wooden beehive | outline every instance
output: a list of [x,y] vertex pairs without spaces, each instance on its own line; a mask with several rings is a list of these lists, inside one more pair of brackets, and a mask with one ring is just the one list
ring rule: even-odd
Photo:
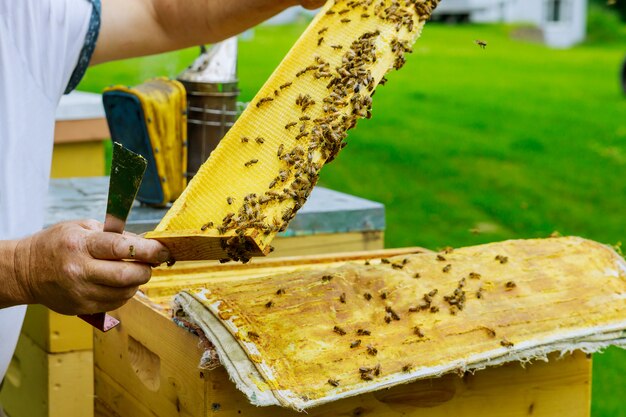
[[[231,276],[257,277],[305,268],[321,268],[351,260],[390,256],[413,252],[417,249],[370,252],[356,254],[263,260],[249,265],[181,265],[169,270],[161,270],[145,289],[146,297],[137,297],[113,314],[122,320],[122,326],[106,334],[96,334],[94,343],[96,410],[98,416],[224,416],[296,416],[296,411],[275,407],[254,407],[235,386],[222,366],[211,370],[199,370],[198,365],[204,350],[198,337],[175,325],[169,318],[168,305],[173,295],[182,289],[201,285],[203,280]],[[551,355],[550,361],[528,364],[524,367],[515,363],[462,375],[450,374],[344,399],[307,410],[309,415],[334,416],[386,415],[391,416],[528,416],[589,416],[590,405],[591,360],[580,352],[558,359]]]

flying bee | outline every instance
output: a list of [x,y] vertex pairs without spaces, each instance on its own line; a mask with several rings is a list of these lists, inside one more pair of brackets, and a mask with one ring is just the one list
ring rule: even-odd
[[475,42],[480,48],[485,49],[487,45],[487,42],[482,40],[478,40],[478,38]]
[[360,346],[361,344],[361,340],[359,339],[360,340],[356,340],[350,343],[350,348],[356,348]]
[[258,159],[253,159],[249,161],[244,164],[247,167],[249,167],[257,163],[258,163]]
[[339,381],[334,379],[328,379],[328,383],[332,386],[334,387],[338,387],[339,385]]
[[346,334],[346,331],[340,327],[338,326],[334,326],[333,331],[338,334],[342,336]]

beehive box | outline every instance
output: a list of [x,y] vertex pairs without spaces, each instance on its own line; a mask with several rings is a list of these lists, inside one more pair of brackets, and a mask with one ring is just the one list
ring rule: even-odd
[[[12,370],[19,371],[20,378],[8,378],[0,392],[0,401],[12,417],[47,417],[59,415],[72,415],[87,417],[93,415],[92,401],[93,389],[92,328],[75,317],[61,315],[39,305],[33,305],[28,309],[17,354],[13,360]],[[289,256],[323,253],[382,249],[385,223],[384,208],[381,204],[319,187],[316,189],[307,204],[293,221],[289,229],[275,240],[276,253]],[[77,218],[104,218],[108,181],[108,177],[51,180],[46,224]],[[153,229],[167,210],[136,205],[131,213],[127,229],[136,233],[142,233]],[[29,351],[38,359],[25,366],[20,366],[27,346]],[[78,401],[77,396],[88,401]]]
[[[121,326],[106,334],[96,334],[94,343],[96,415],[101,417],[126,416],[246,416],[297,416],[298,412],[278,407],[254,407],[242,393],[237,390],[224,369],[202,370],[197,368],[204,350],[200,339],[174,324],[169,317],[168,306],[173,295],[182,289],[201,285],[203,280],[229,276],[257,277],[305,268],[321,268],[351,260],[385,257],[414,252],[419,249],[407,249],[353,254],[264,260],[247,265],[203,266],[179,266],[159,272],[151,283],[144,288],[146,297],[137,297],[113,314],[123,322]],[[450,374],[344,399],[307,410],[308,415],[340,416],[431,416],[588,416],[590,408],[591,359],[579,352],[559,359],[552,355],[549,362],[536,362],[523,367],[516,363],[460,375]]]

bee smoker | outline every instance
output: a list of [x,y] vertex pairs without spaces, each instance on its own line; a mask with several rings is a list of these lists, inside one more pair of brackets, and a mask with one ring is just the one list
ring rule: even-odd
[[209,49],[202,46],[200,55],[193,64],[178,76],[177,80],[183,84],[186,90],[188,106],[187,118],[188,128],[188,153],[187,176],[189,180],[195,175],[199,168],[206,160],[235,121],[238,115],[237,100],[239,93],[237,75],[237,38],[233,37],[217,44]]

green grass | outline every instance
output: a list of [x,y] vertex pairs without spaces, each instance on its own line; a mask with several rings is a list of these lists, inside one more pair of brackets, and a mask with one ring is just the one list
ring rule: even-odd
[[[620,94],[617,73],[626,51],[622,44],[593,42],[567,51],[550,50],[540,45],[510,40],[508,26],[454,26],[428,25],[403,71],[389,75],[390,82],[376,92],[373,120],[360,122],[358,128],[350,134],[346,150],[322,172],[322,185],[385,203],[387,210],[387,247],[420,245],[432,248],[471,245],[506,239],[545,236],[556,230],[567,235],[578,235],[610,244],[626,239],[626,180],[626,99]],[[252,41],[240,42],[240,71],[242,99],[250,99],[303,30],[303,25],[258,28]],[[593,415],[597,417],[626,417],[626,352],[611,348],[603,355],[595,355],[593,387]],[[177,74],[196,52],[187,51],[93,68],[80,87],[94,92],[111,83],[135,84],[150,76]],[[475,38],[489,42],[485,51],[474,45]]]

